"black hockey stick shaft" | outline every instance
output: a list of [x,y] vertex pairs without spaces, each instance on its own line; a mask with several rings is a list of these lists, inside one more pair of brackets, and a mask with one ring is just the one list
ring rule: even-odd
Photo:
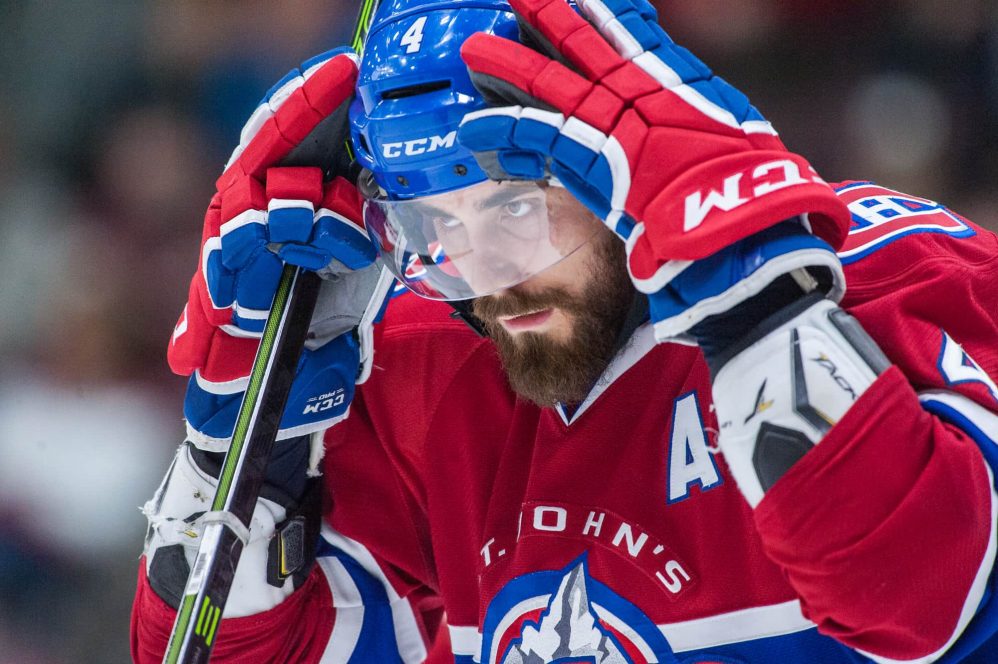
[[[221,618],[243,547],[249,536],[249,525],[260,491],[299,359],[305,342],[318,295],[320,278],[313,272],[285,264],[254,362],[247,389],[240,407],[231,442],[220,471],[219,482],[194,564],[185,589],[163,660],[164,664],[206,664],[216,641]],[[361,51],[379,0],[363,0],[352,42],[355,51]]]
[[260,490],[299,356],[304,344],[318,292],[319,277],[314,273],[286,265],[265,329],[234,431],[231,445],[223,463],[210,514],[228,515],[226,519],[206,522],[201,543],[178,612],[163,662],[191,664],[208,662],[217,634],[219,624],[249,528],[249,524]]

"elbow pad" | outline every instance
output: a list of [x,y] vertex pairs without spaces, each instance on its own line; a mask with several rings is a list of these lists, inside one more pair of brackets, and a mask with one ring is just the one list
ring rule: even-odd
[[880,349],[854,318],[829,300],[813,294],[768,318],[735,348],[731,349],[715,372],[712,388],[719,426],[719,445],[742,493],[753,507],[760,502],[765,492],[828,433],[854,403],[890,364]]

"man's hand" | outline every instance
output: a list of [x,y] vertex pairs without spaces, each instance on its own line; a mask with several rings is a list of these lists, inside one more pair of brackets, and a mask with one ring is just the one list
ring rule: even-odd
[[801,156],[788,152],[772,128],[746,98],[673,41],[658,26],[656,12],[645,0],[580,0],[581,17],[563,0],[511,0],[521,22],[524,39],[538,50],[482,33],[469,39],[461,50],[476,85],[496,107],[469,114],[462,125],[458,140],[478,153],[482,164],[494,179],[556,177],[627,243],[629,270],[635,286],[649,296],[658,339],[680,337],[704,319],[726,312],[761,292],[779,276],[817,267],[818,280],[798,272],[803,293],[818,287],[835,298],[843,292],[841,269],[832,249],[841,245],[848,228],[848,210]]
[[325,277],[306,349],[303,354],[281,426],[280,439],[321,429],[343,416],[352,398],[360,358],[371,354],[358,344],[370,335],[348,333],[359,325],[374,299],[379,269],[374,265],[375,251],[361,222],[361,200],[353,184],[339,175],[326,183],[323,178],[344,173],[345,110],[352,97],[357,74],[356,55],[343,49],[318,56],[284,78],[267,95],[246,124],[240,142],[221,177],[205,218],[199,267],[191,285],[189,301],[175,329],[167,356],[174,372],[192,376],[184,405],[191,439],[206,449],[225,449],[285,262],[316,271]]

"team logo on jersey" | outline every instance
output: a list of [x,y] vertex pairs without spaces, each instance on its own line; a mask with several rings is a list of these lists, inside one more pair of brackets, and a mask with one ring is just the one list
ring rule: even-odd
[[942,233],[957,237],[968,237],[976,234],[967,222],[937,202],[900,193],[866,182],[861,182],[840,187],[836,191],[848,206],[852,216],[852,224],[847,240],[838,254],[844,264],[855,262],[885,245],[913,233]]
[[535,664],[551,662],[561,664],[642,664],[673,660],[672,652],[660,631],[639,609],[589,576],[584,555],[562,570],[530,573],[510,581],[491,603],[484,622],[482,660],[491,664]]
[[[561,570],[533,572],[511,580],[492,600],[484,619],[481,661],[490,664],[646,664],[678,661],[660,629],[636,606],[590,576],[584,555]],[[715,659],[698,659],[696,664],[713,664]]]

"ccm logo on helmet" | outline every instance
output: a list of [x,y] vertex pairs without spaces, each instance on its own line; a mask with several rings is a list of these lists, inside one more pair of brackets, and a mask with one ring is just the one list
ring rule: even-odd
[[778,160],[759,165],[750,171],[739,172],[724,178],[720,191],[714,188],[691,193],[685,201],[684,231],[688,232],[700,226],[714,208],[728,212],[752,200],[788,187],[813,183],[826,184],[811,168],[808,173],[802,174],[798,164],[790,160]]
[[414,156],[435,151],[442,148],[452,148],[456,138],[456,129],[443,136],[432,136],[400,142],[384,143],[382,147],[383,157],[390,159],[404,156]]

